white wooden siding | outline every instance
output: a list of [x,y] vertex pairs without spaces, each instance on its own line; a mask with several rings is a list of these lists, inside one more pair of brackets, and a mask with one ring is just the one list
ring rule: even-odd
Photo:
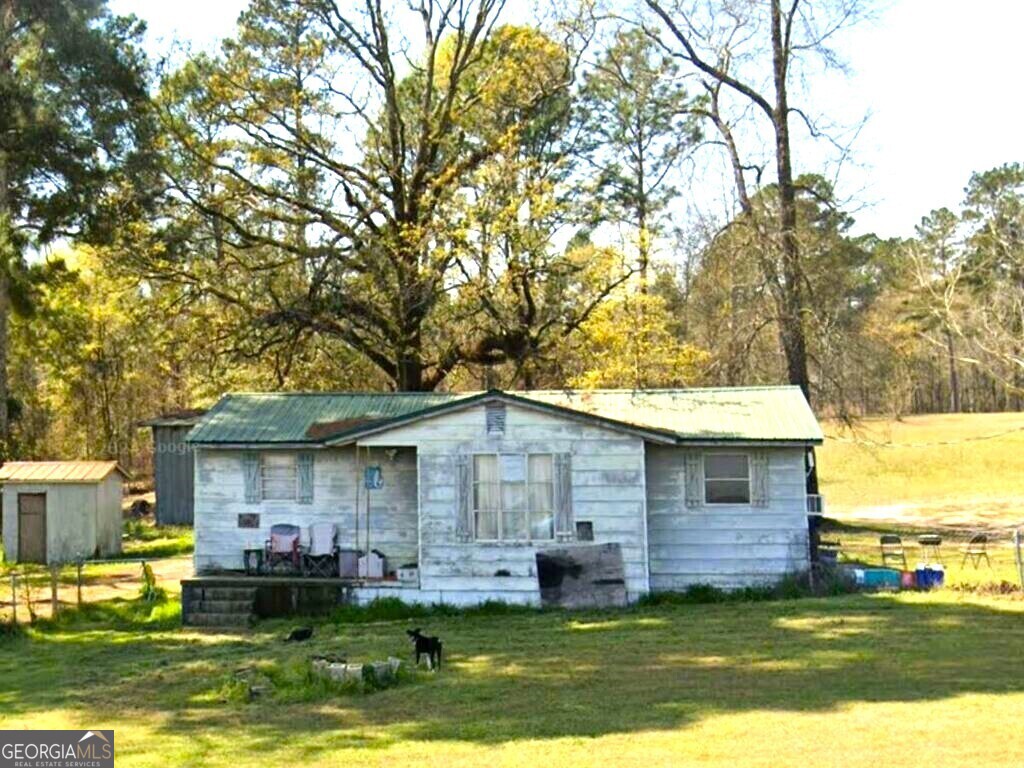
[[764,507],[745,505],[709,505],[686,507],[685,451],[681,448],[648,444],[646,458],[648,532],[650,553],[651,591],[680,589],[693,584],[702,583],[728,588],[775,581],[783,574],[808,567],[808,543],[805,481],[802,450],[795,448],[768,449],[768,505]]
[[18,553],[18,494],[46,494],[46,536],[47,558],[50,563],[69,563],[81,559],[113,555],[121,552],[121,475],[114,472],[101,482],[89,483],[6,483],[3,488],[3,530],[5,557],[9,562],[16,562]]
[[[360,441],[364,445],[408,445],[418,447],[420,470],[421,553],[419,558],[421,590],[451,603],[468,603],[494,599],[538,605],[540,599],[536,570],[536,552],[555,542],[486,544],[456,541],[457,502],[455,455],[490,452],[571,453],[574,519],[593,522],[595,543],[619,542],[623,553],[627,591],[632,600],[648,590],[644,533],[644,441],[605,428],[508,404],[504,435],[487,435],[485,409],[483,405],[409,424]],[[509,576],[497,576],[498,571],[507,571]]]
[[[242,568],[242,549],[263,546],[274,523],[298,524],[302,529],[303,543],[308,543],[308,527],[317,522],[331,522],[338,526],[340,547],[366,549],[366,492],[362,487],[362,467],[368,464],[380,464],[384,478],[384,487],[370,494],[370,547],[379,549],[388,556],[390,569],[418,559],[416,451],[408,448],[398,449],[392,456],[382,450],[360,451],[358,465],[354,447],[314,451],[314,490],[312,504],[299,503],[294,500],[245,503],[242,450],[199,449],[195,458],[195,565],[197,572]],[[259,528],[238,528],[238,514],[259,513]],[[358,543],[356,535],[357,498],[358,502]]]

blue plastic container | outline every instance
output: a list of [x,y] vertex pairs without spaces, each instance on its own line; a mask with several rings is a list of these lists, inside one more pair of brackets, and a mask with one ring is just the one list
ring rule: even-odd
[[941,587],[944,583],[944,567],[939,564],[918,564],[915,573],[917,585],[918,589],[931,589]]
[[874,568],[866,568],[864,571],[863,585],[868,588],[884,588],[899,589],[901,585],[901,575],[900,571],[890,569]]

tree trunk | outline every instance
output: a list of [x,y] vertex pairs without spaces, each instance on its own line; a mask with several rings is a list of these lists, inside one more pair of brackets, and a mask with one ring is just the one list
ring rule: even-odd
[[789,384],[799,385],[809,403],[811,398],[804,324],[803,275],[796,233],[797,221],[796,195],[793,179],[788,118],[787,74],[789,55],[783,36],[780,0],[772,0],[772,39],[775,98],[774,112],[775,148],[779,195],[780,245],[783,277],[781,310],[779,319],[781,341],[786,359]]
[[962,410],[962,404],[958,370],[956,360],[954,341],[952,333],[946,328],[945,335],[946,339],[949,370],[950,388],[950,402],[951,412],[959,414]]
[[7,154],[0,148],[0,462],[8,458],[9,430],[8,398],[9,394],[8,379],[8,325],[10,310],[9,266],[14,257],[13,231],[8,202],[8,177]]

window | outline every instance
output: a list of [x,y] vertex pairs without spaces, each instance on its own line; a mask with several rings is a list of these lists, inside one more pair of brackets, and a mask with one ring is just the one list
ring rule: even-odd
[[554,538],[554,523],[553,504],[554,498],[552,458],[550,454],[481,454],[473,456],[473,515],[476,539],[488,541],[513,541],[550,540]]
[[744,454],[713,454],[704,454],[704,470],[705,504],[749,504],[751,496],[750,485],[750,470],[748,456]]
[[296,500],[297,474],[296,457],[292,454],[268,453],[261,454],[260,463],[260,474],[262,494],[262,500]]

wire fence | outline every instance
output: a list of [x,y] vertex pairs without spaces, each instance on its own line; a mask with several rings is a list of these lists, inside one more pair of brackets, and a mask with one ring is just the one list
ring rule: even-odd
[[159,587],[150,562],[141,560],[118,560],[114,561],[87,561],[49,566],[32,564],[0,565],[0,621],[11,623],[33,623],[37,620],[53,618],[70,609],[80,609],[91,604],[114,600],[130,600],[152,596]]

